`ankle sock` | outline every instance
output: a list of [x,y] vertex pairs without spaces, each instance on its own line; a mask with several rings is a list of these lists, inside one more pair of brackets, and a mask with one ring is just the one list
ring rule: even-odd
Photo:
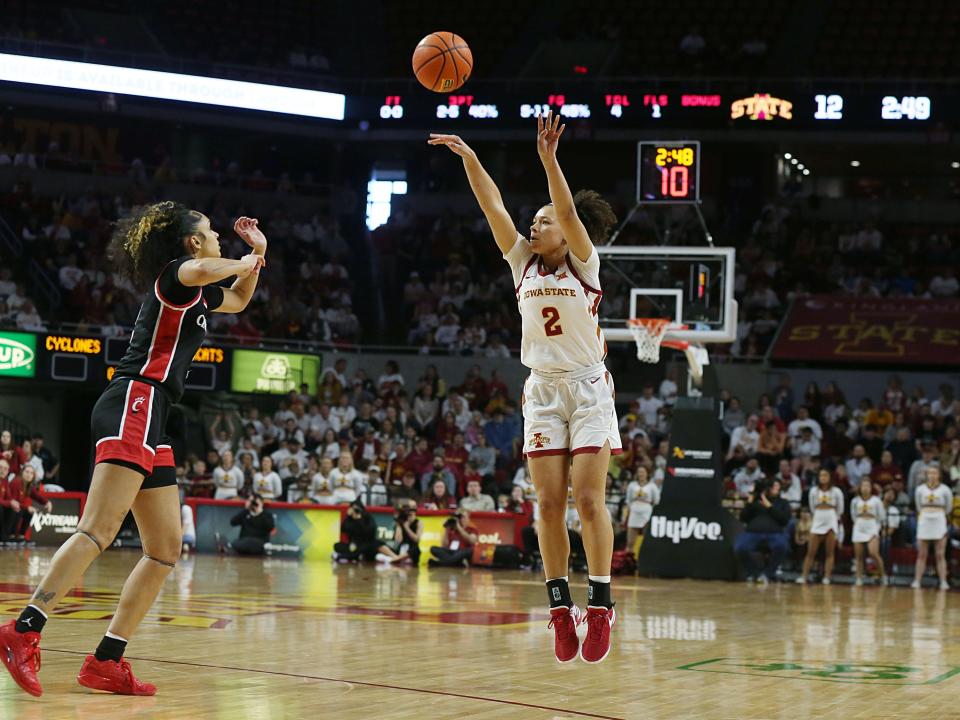
[[95,656],[98,661],[111,660],[115,662],[119,662],[123,656],[127,644],[127,640],[111,633],[107,632],[96,649]]
[[570,593],[568,578],[569,577],[565,576],[560,578],[548,579],[546,583],[550,608],[561,607],[573,607],[573,602]]
[[613,606],[611,599],[611,580],[610,576],[598,576],[588,575],[588,607],[605,607],[609,609]]
[[15,630],[20,633],[33,632],[41,632],[47,620],[47,615],[36,606],[31,604],[24,609],[17,620],[15,626]]

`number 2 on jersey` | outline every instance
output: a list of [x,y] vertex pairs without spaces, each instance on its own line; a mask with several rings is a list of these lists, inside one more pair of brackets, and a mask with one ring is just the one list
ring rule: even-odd
[[555,336],[563,334],[563,330],[559,323],[560,319],[560,314],[558,308],[551,306],[543,307],[542,314],[546,320],[545,327],[545,334],[548,336]]

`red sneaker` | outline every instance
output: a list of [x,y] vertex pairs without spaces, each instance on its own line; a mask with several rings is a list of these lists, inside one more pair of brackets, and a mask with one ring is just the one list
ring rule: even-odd
[[580,646],[580,642],[577,633],[577,626],[583,622],[583,612],[575,605],[569,608],[565,607],[550,608],[551,618],[547,628],[553,628],[555,635],[555,651],[556,659],[561,663],[567,663],[576,659]]
[[41,664],[40,647],[39,649],[40,634],[36,632],[18,633],[15,629],[16,620],[12,620],[0,626],[0,658],[14,680],[20,687],[31,695],[39,697],[42,693],[42,689],[37,677]]
[[98,661],[94,655],[87,655],[77,679],[80,684],[88,688],[126,695],[151,696],[156,695],[156,686],[140,681],[133,674],[130,664],[122,658],[119,662],[110,660]]
[[614,608],[596,607],[588,607],[585,623],[587,627],[587,633],[580,650],[580,656],[583,661],[589,663],[598,663],[605,659],[609,652],[611,644],[610,637],[612,628],[616,621],[616,613]]

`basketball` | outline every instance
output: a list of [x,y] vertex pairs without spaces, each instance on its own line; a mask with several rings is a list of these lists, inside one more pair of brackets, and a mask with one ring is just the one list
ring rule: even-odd
[[445,93],[455,91],[466,83],[472,71],[473,57],[470,48],[462,37],[454,33],[446,31],[440,31],[429,34],[420,41],[413,52],[412,67],[417,80],[426,88],[434,92]]

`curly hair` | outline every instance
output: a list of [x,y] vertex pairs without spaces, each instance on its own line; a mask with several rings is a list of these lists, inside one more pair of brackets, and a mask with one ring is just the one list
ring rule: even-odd
[[606,241],[612,229],[617,223],[617,218],[610,204],[597,191],[584,189],[577,192],[574,197],[574,205],[578,216],[584,225],[591,240],[595,245]]
[[171,201],[163,201],[151,205],[134,208],[129,216],[118,221],[115,225],[108,248],[108,256],[122,275],[129,278],[138,289],[145,290],[151,287],[163,268],[171,261],[185,254],[182,238],[197,231],[197,225],[203,216],[179,203]]

